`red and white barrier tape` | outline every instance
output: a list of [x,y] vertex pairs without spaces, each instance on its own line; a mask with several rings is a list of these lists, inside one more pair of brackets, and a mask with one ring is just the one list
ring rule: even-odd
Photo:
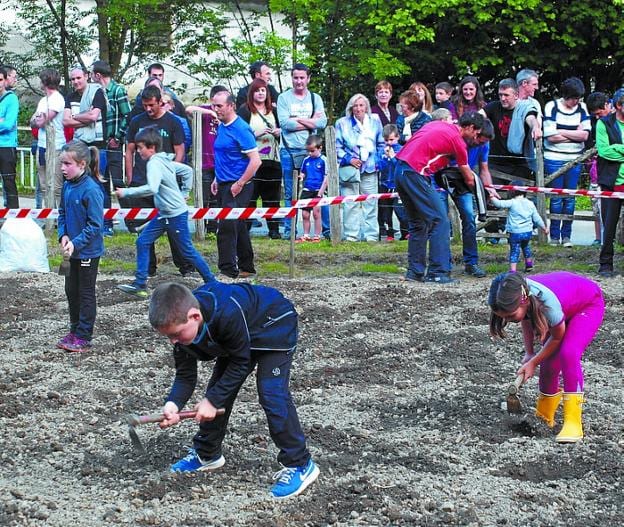
[[583,189],[568,189],[528,186],[498,185],[492,185],[491,188],[504,191],[511,190],[518,190],[531,193],[541,193],[559,195],[584,196],[605,198],[624,199],[624,192],[610,191],[594,191]]
[[[251,208],[189,208],[189,219],[196,220],[204,219],[209,220],[218,220],[259,219],[263,218],[276,219],[293,217],[298,209],[320,206],[398,198],[398,192],[361,195],[342,196],[302,199],[295,202],[291,207]],[[582,189],[564,189],[529,186],[493,185],[490,187],[499,190],[519,190],[531,193],[541,193],[559,195],[584,196],[619,199],[624,199],[624,192],[608,191],[593,191]],[[147,220],[155,218],[158,214],[158,209],[152,208],[131,208],[127,209],[112,208],[104,210],[104,218],[108,220],[116,219],[139,220]],[[58,218],[58,209],[12,209],[0,208],[0,219],[13,218],[28,218],[41,220]]]
[[[189,219],[196,220],[204,219],[209,220],[219,220],[258,219],[263,218],[276,219],[293,217],[298,209],[323,205],[334,205],[349,202],[371,201],[381,199],[389,199],[398,197],[398,193],[383,193],[378,194],[314,198],[299,200],[290,207],[252,208],[189,208]],[[158,209],[152,208],[131,208],[125,209],[111,208],[104,210],[104,219],[149,220],[155,218],[158,214]],[[58,209],[5,209],[0,209],[0,219],[13,218],[28,218],[41,220],[58,218]]]

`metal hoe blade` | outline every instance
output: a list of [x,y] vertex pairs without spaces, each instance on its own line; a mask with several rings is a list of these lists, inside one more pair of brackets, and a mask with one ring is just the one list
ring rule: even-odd
[[147,452],[146,451],[142,444],[134,426],[130,424],[128,426],[128,430],[131,441],[133,445],[141,454],[145,454]]

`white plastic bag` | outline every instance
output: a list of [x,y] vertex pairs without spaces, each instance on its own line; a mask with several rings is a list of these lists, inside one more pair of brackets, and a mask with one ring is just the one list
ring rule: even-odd
[[47,243],[42,229],[30,218],[19,219],[8,218],[0,230],[0,272],[42,272],[46,273],[50,271],[47,250]]

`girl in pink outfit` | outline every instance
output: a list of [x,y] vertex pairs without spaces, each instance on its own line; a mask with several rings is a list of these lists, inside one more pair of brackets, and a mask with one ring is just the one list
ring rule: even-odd
[[[556,440],[563,443],[576,442],[583,438],[582,419],[583,385],[582,354],[592,341],[602,322],[605,308],[601,289],[596,283],[586,278],[567,272],[554,272],[547,274],[538,274],[527,280],[517,273],[503,273],[494,279],[489,292],[488,303],[492,311],[490,321],[490,335],[505,338],[505,326],[510,322],[519,322],[522,326],[525,354],[517,375],[523,375],[525,381],[534,375],[535,368],[539,365],[539,394],[536,407],[536,415],[544,420],[552,429],[556,412],[563,398],[564,425]],[[541,350],[535,353],[534,344],[536,338],[541,344]],[[560,373],[563,379],[563,392],[559,386]]]

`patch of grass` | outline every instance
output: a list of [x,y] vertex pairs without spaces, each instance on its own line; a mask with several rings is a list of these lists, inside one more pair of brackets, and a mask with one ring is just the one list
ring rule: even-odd
[[369,263],[365,263],[361,265],[361,271],[364,273],[391,273],[395,274],[401,272],[398,265],[394,264],[383,264]]
[[267,261],[269,262],[264,262],[259,266],[259,270],[262,275],[266,275],[275,276],[275,275],[280,276],[288,275],[289,270],[289,266],[285,263],[272,261]]

